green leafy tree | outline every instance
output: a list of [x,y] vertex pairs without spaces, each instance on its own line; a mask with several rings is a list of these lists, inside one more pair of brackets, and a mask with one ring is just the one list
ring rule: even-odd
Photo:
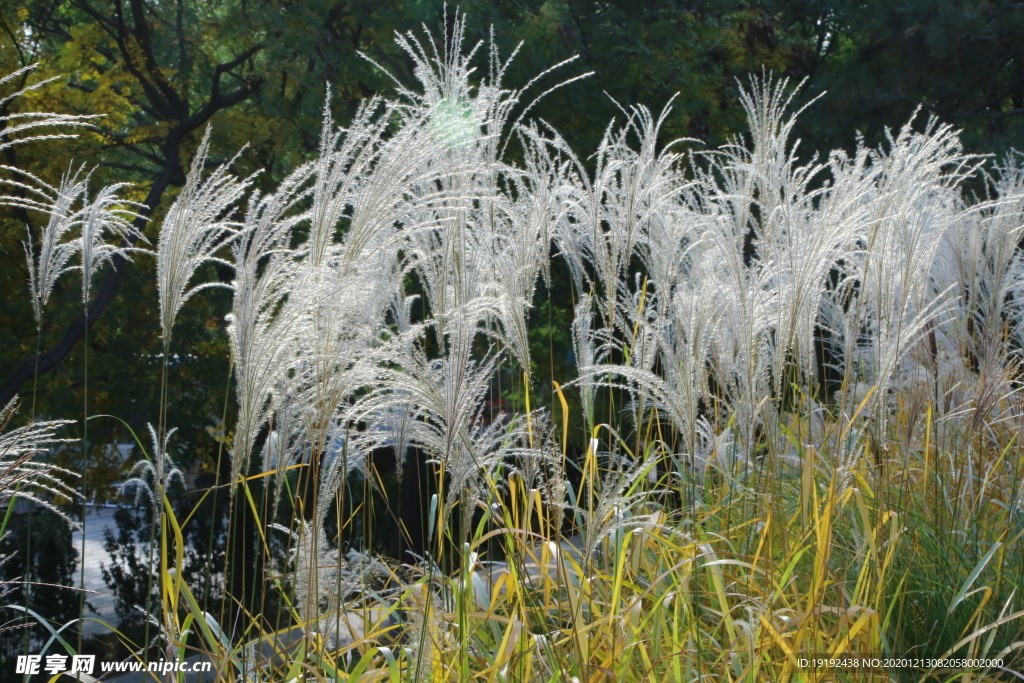
[[801,132],[814,148],[851,147],[850,131],[859,130],[872,142],[882,141],[885,127],[899,127],[920,106],[924,112],[963,130],[964,145],[973,151],[998,153],[1024,145],[1024,43],[1019,39],[1024,29],[1024,6],[1007,0],[973,0],[967,3],[942,0],[887,2],[876,0],[854,3],[785,1],[772,3],[779,25],[804,47],[799,60],[794,60],[788,73],[806,79],[804,96],[814,96],[826,89],[829,93],[803,117]]

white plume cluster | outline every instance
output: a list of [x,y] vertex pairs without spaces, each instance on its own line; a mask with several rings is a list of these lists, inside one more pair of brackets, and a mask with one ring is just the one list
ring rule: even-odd
[[[156,251],[161,323],[166,351],[176,314],[193,294],[215,283],[194,283],[199,266],[212,261],[235,269],[228,329],[237,384],[238,417],[232,460],[233,487],[256,456],[280,489],[288,465],[308,465],[316,496],[295,557],[311,621],[320,613],[321,556],[333,554],[322,534],[327,512],[352,471],[365,471],[369,451],[394,447],[399,478],[407,448],[421,448],[447,475],[442,516],[459,507],[465,532],[474,509],[514,471],[559,511],[565,507],[565,473],[543,412],[485,420],[484,401],[504,363],[518,365],[532,388],[529,321],[538,279],[552,286],[552,248],[568,270],[575,303],[572,341],[588,434],[596,434],[601,393],[622,397],[632,425],[617,422],[620,446],[630,425],[638,447],[652,442],[641,426],[663,416],[676,431],[678,448],[695,468],[714,468],[731,480],[764,455],[788,457],[780,425],[794,390],[848,418],[862,408],[872,414],[872,428],[884,433],[901,387],[930,394],[942,420],[984,425],[1005,417],[1006,398],[1018,393],[1024,332],[1024,171],[1013,157],[994,172],[963,151],[953,128],[916,117],[874,148],[857,138],[853,150],[804,161],[799,153],[788,85],[763,75],[740,92],[751,132],[714,151],[683,154],[680,142],[658,142],[671,108],[658,115],[639,105],[623,111],[625,122],[610,125],[593,158],[579,158],[553,129],[525,118],[533,104],[502,82],[507,65],[491,47],[486,74],[477,78],[470,66],[477,50],[462,51],[463,21],[456,20],[440,42],[409,33],[398,39],[412,61],[419,88],[398,84],[396,98],[367,100],[346,127],[336,126],[327,103],[317,155],[264,195],[224,164],[207,174],[208,130],[192,162],[185,185],[163,222]],[[85,300],[93,270],[123,248],[109,241],[133,238],[132,205],[117,199],[118,184],[88,199],[88,175],[72,169],[56,188],[29,176],[5,202],[48,215],[38,249],[26,247],[37,323],[55,283],[80,253]],[[584,543],[590,549],[630,517],[632,483],[646,471],[645,448],[624,456],[614,445],[599,453],[608,465]],[[138,477],[162,485],[175,472],[165,453],[166,437],[154,438],[155,463]],[[837,465],[845,482],[859,454],[849,451]],[[61,122],[45,116],[22,123],[23,128]],[[985,189],[981,197],[965,195],[968,180]],[[514,164],[505,152],[513,142],[521,153]]]
[[[656,116],[640,105],[627,111],[624,124],[610,126],[591,163],[578,158],[554,130],[510,116],[529,109],[521,91],[504,88],[504,64],[492,48],[487,75],[471,86],[473,51],[461,51],[462,22],[440,44],[408,34],[399,40],[413,61],[420,89],[399,85],[397,99],[369,99],[344,129],[326,111],[318,155],[266,195],[252,194],[240,223],[228,219],[251,183],[232,177],[226,164],[202,180],[208,136],[197,154],[187,184],[164,223],[158,248],[162,324],[167,338],[177,309],[204,284],[188,287],[197,267],[230,242],[236,276],[229,331],[238,385],[239,417],[233,459],[233,482],[246,470],[261,431],[267,430],[262,467],[278,471],[298,461],[319,469],[313,538],[345,476],[363,466],[367,451],[390,443],[402,458],[409,445],[423,449],[448,474],[447,510],[460,500],[465,515],[516,459],[551,458],[531,437],[531,416],[485,425],[480,407],[502,362],[518,363],[530,381],[529,317],[538,278],[550,279],[552,245],[567,265],[577,301],[573,340],[588,429],[596,426],[595,401],[603,386],[628,392],[635,429],[654,410],[671,420],[691,461],[733,472],[752,462],[759,448],[784,453],[778,430],[786,395],[795,384],[850,413],[870,386],[876,387],[873,413],[883,429],[895,386],[909,377],[942,376],[949,401],[964,371],[1008,377],[1022,340],[1022,171],[1011,164],[987,180],[989,197],[967,201],[963,182],[982,173],[979,160],[963,154],[954,130],[929,119],[920,130],[908,123],[877,149],[858,140],[853,153],[801,161],[788,85],[762,76],[741,92],[751,134],[717,150],[687,156],[657,141],[671,108]],[[513,139],[523,151],[519,165],[507,163],[503,152]],[[411,277],[421,286],[422,301],[405,290]],[[842,379],[822,386],[823,369]]]
[[[101,188],[93,200],[89,201],[89,184],[91,173],[87,173],[84,166],[70,167],[56,187],[22,169],[0,165],[0,170],[10,173],[11,178],[0,178],[0,184],[16,194],[0,194],[0,206],[10,206],[46,215],[46,225],[41,231],[37,246],[30,227],[26,226],[27,241],[23,243],[29,274],[30,293],[37,327],[42,327],[43,311],[58,279],[68,271],[79,270],[82,274],[82,300],[88,305],[92,275],[117,254],[126,258],[134,249],[128,245],[143,237],[131,222],[137,215],[138,205],[117,196],[129,183],[119,183]],[[40,131],[39,128],[88,126],[93,115],[66,115],[38,112],[23,112],[0,116],[0,151],[8,147],[38,140],[74,138],[74,133]],[[0,99],[2,106],[55,80],[51,78],[30,84]],[[34,70],[37,65],[30,65],[0,78],[0,88]],[[80,265],[72,264],[76,255],[80,256]]]
[[[48,112],[30,112],[11,112],[0,117],[0,150],[38,140],[75,138],[75,133],[48,131],[44,130],[58,126],[65,129],[88,126],[91,119],[97,118],[101,115],[89,115],[59,114]],[[19,89],[0,98],[0,109],[5,109],[13,101],[58,79],[58,76],[25,85]],[[32,64],[0,77],[0,88],[26,78],[39,64]]]
[[[876,150],[859,141],[852,155],[834,151],[826,161],[800,162],[792,135],[796,114],[788,115],[787,83],[755,78],[742,96],[752,134],[720,150],[691,157],[687,165],[669,150],[653,153],[658,124],[643,108],[634,109],[621,130],[610,129],[599,151],[593,181],[581,169],[562,193],[579,214],[559,227],[558,243],[580,290],[591,292],[578,308],[574,336],[586,406],[597,386],[610,384],[632,392],[639,406],[654,406],[679,428],[684,446],[696,463],[724,430],[732,431],[732,464],[722,465],[728,476],[739,463],[750,463],[759,445],[779,454],[787,449],[777,433],[785,396],[795,384],[851,414],[866,394],[860,387],[875,387],[873,429],[884,431],[898,389],[908,376],[935,377],[935,390],[951,420],[959,407],[978,406],[977,396],[957,395],[963,387],[978,385],[978,373],[989,377],[989,408],[1018,390],[1009,379],[1019,368],[1021,317],[1022,170],[1009,164],[991,177],[982,175],[981,159],[965,156],[952,128],[929,119],[919,131],[909,122]],[[965,180],[984,177],[990,196],[970,202],[962,196]],[[837,373],[842,380],[826,387],[819,382],[823,368]]]

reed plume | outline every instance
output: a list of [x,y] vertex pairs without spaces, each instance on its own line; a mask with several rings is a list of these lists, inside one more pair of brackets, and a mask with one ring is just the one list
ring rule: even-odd
[[161,226],[157,247],[157,282],[159,294],[160,321],[166,351],[170,341],[174,320],[182,305],[197,292],[217,285],[213,283],[203,283],[188,287],[196,271],[203,263],[214,262],[232,265],[215,255],[217,251],[229,244],[237,236],[237,224],[229,219],[230,212],[251,183],[251,179],[238,180],[228,172],[233,160],[216,168],[204,180],[203,173],[207,160],[211,130],[207,128],[192,161],[184,187],[170,208]]

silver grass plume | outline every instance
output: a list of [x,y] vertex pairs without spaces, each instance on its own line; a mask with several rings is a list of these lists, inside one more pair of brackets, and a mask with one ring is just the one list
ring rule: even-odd
[[128,473],[126,481],[121,485],[121,492],[126,495],[130,491],[134,491],[134,502],[137,506],[144,498],[152,505],[155,518],[159,519],[163,513],[162,495],[171,484],[176,483],[184,486],[185,482],[183,474],[169,454],[167,449],[169,440],[177,429],[172,427],[164,436],[162,443],[152,425],[148,424],[151,440],[151,456],[137,462]]
[[[588,295],[575,306],[572,327],[572,335],[574,355],[578,371],[581,377],[589,374],[589,369],[597,366],[603,358],[598,355],[594,342],[593,325],[593,302],[592,297]],[[581,401],[588,432],[593,429],[595,422],[594,408],[595,392],[595,386],[592,382],[580,382]]]
[[[998,357],[1007,357],[1009,339],[1003,332],[1006,319],[1020,320],[1021,263],[1023,254],[1018,246],[1024,233],[1024,170],[1015,163],[1020,161],[1009,156],[995,176],[987,175],[990,198],[978,204],[955,223],[940,248],[935,269],[932,273],[938,287],[954,285],[959,295],[952,319],[972,321],[970,325],[957,325],[958,334],[957,345],[964,344],[977,358],[992,353]],[[1010,325],[1012,331],[1019,325]]]
[[[757,217],[749,219],[758,251],[756,268],[764,271],[778,295],[766,321],[772,333],[767,337],[771,355],[769,363],[773,396],[780,397],[791,378],[786,373],[793,369],[802,373],[801,378],[814,382],[813,338],[821,291],[833,265],[849,245],[852,226],[847,215],[826,201],[831,198],[828,185],[815,190],[814,184],[827,167],[813,159],[805,164],[798,163],[797,150],[800,141],[791,139],[797,117],[818,98],[786,116],[796,89],[789,89],[787,79],[773,82],[770,77],[752,78],[749,90],[741,87],[740,95],[751,132],[750,148],[733,144],[726,154],[732,177],[739,179],[723,189],[727,194],[741,188],[746,192],[741,198],[757,209]],[[733,201],[733,211],[740,212],[744,207]]]
[[[462,22],[457,20],[453,30],[440,50],[428,33],[429,51],[411,33],[400,41],[415,63],[423,94],[404,89],[399,92],[427,124],[432,160],[410,184],[412,199],[403,229],[405,239],[403,249],[420,278],[432,317],[422,330],[433,332],[442,358],[429,361],[416,344],[398,343],[382,356],[387,367],[378,384],[385,387],[364,403],[365,414],[408,414],[408,406],[415,406],[417,420],[410,422],[409,440],[421,447],[451,475],[446,510],[460,499],[464,518],[484,495],[487,480],[507,453],[499,445],[515,441],[501,437],[509,427],[500,425],[485,427],[476,421],[478,406],[488,388],[498,357],[492,354],[477,362],[472,355],[473,339],[482,334],[502,341],[524,368],[530,369],[526,320],[537,275],[546,269],[549,235],[535,220],[537,206],[531,203],[529,182],[498,162],[499,146],[510,110],[520,93],[506,92],[499,85],[504,68],[492,49],[490,77],[473,94],[468,83],[470,55],[461,54]],[[508,202],[512,192],[501,192],[505,172],[510,186],[518,183],[520,203]],[[539,209],[550,213],[550,205]]]
[[80,249],[81,241],[69,237],[81,223],[83,216],[77,205],[86,196],[88,176],[82,177],[83,166],[67,172],[57,187],[53,187],[41,180],[23,172],[34,184],[7,182],[31,193],[26,199],[9,197],[1,198],[0,202],[44,212],[49,217],[40,237],[38,253],[33,249],[31,231],[26,227],[28,240],[23,244],[28,265],[30,290],[37,327],[41,326],[44,307],[58,279],[65,273],[75,269],[68,263]]
[[128,182],[102,187],[92,202],[88,203],[82,212],[80,244],[82,281],[82,303],[88,303],[92,277],[97,270],[116,255],[129,259],[130,249],[125,247],[120,243],[138,239],[145,241],[145,237],[130,222],[140,216],[130,207],[139,207],[140,205],[121,199],[117,196],[119,190],[129,186]]
[[[674,142],[658,152],[655,139],[671,108],[667,105],[656,119],[645,107],[635,107],[626,112],[627,120],[619,129],[610,124],[600,144],[594,175],[589,174],[580,160],[570,156],[577,169],[566,176],[561,192],[569,220],[559,221],[556,241],[575,278],[575,287],[588,290],[585,298],[577,304],[573,335],[585,414],[591,427],[594,423],[592,407],[596,385],[611,383],[607,373],[616,374],[618,366],[604,368],[604,380],[596,366],[616,355],[629,359],[629,369],[619,377],[627,382],[620,387],[635,392],[638,381],[655,362],[654,335],[645,324],[654,309],[642,310],[648,291],[664,283],[639,283],[630,288],[628,271],[633,257],[645,259],[650,267],[659,256],[659,247],[675,255],[687,236],[681,233],[660,245],[652,244],[652,234],[663,230],[679,214],[678,197],[687,183],[678,168],[680,156],[672,150]],[[664,282],[666,294],[673,289],[675,277],[655,272]],[[633,139],[639,142],[638,149],[632,148]],[[638,425],[641,419],[638,413],[633,418]],[[596,330],[593,312],[598,313]]]
[[[185,482],[183,474],[168,453],[168,443],[176,428],[159,435],[152,425],[147,425],[151,438],[151,455],[137,462],[128,473],[128,477],[119,490],[122,495],[127,495],[134,488],[134,505],[138,506],[145,499],[151,506],[150,542],[147,562],[150,575],[157,568],[159,556],[156,552],[157,542],[156,530],[162,528],[165,512],[164,506],[167,489],[174,483],[184,486]],[[166,637],[167,623],[166,618],[161,620],[160,631]],[[150,608],[148,596],[146,610]],[[145,617],[155,619],[152,614]]]
[[[396,263],[398,244],[394,225],[404,213],[405,190],[408,177],[422,163],[424,151],[416,146],[416,125],[402,125],[388,141],[381,140],[385,127],[392,119],[393,110],[373,101],[364,106],[348,129],[336,130],[326,112],[319,159],[313,165],[312,208],[307,212],[311,234],[305,248],[296,253],[301,258],[287,307],[295,307],[300,317],[298,336],[302,340],[294,368],[304,396],[302,417],[303,429],[314,450],[323,451],[327,431],[354,392],[369,382],[368,363],[358,362],[372,352],[380,337],[390,294],[405,273]],[[336,239],[338,228],[347,221],[348,227],[339,243]],[[382,292],[386,295],[366,297],[366,292]]]
[[[391,446],[395,454],[396,477],[400,485],[403,478],[406,453],[411,443],[411,427],[419,415],[415,406],[407,400],[407,394],[400,392],[379,411],[384,417],[374,420],[383,426],[386,434],[386,444]],[[419,296],[406,296],[399,291],[393,299],[391,313],[395,327],[395,337],[404,347],[404,353],[410,353],[416,335],[409,334],[413,328],[412,319],[412,308]]]
[[[240,473],[246,469],[256,435],[268,417],[268,402],[285,364],[298,316],[296,308],[285,305],[295,272],[289,243],[293,227],[303,219],[304,214],[294,212],[295,206],[310,194],[305,184],[314,169],[307,164],[285,179],[276,193],[252,197],[239,237],[232,245],[235,274],[232,310],[228,317],[228,331],[236,378],[236,395],[239,406],[235,446],[232,455],[232,491]],[[280,468],[276,477],[279,489],[285,461],[275,456],[276,467]],[[272,457],[273,449],[268,442],[267,455]]]
[[359,585],[347,580],[341,582],[341,590],[336,590],[343,560],[339,557],[337,549],[330,548],[322,527],[317,531],[307,522],[303,522],[297,533],[296,545],[293,551],[295,599],[302,625],[307,637],[314,632],[322,632],[321,621],[324,615],[338,611],[341,606],[341,599]]
[[[67,265],[76,250],[82,250],[83,300],[88,301],[88,288],[94,260],[98,259],[97,266],[113,254],[106,254],[103,248],[93,249],[96,240],[87,243],[87,237],[95,237],[95,220],[99,219],[109,223],[107,229],[116,232],[118,238],[128,235],[119,233],[125,211],[112,208],[118,202],[110,200],[122,184],[104,188],[93,204],[79,213],[74,210],[74,204],[87,193],[88,174],[80,179],[84,167],[66,173],[58,187],[54,188],[37,177],[21,169],[0,166],[25,181],[13,180],[0,181],[21,190],[22,196],[0,196],[0,203],[45,212],[49,217],[42,234],[38,256],[34,256],[31,232],[24,246],[29,269],[31,294],[37,326],[41,325],[42,311],[57,279],[71,268]],[[57,126],[76,127],[87,126],[96,115],[66,115],[37,112],[20,112],[0,116],[0,150],[37,140],[76,138],[74,133],[42,133],[37,129]],[[28,85],[0,99],[0,109],[5,108],[18,98],[58,79],[54,77]],[[0,77],[0,88],[20,78],[26,78],[39,64],[32,64]],[[83,234],[77,241],[68,241],[67,236],[81,222]]]
[[[40,133],[38,129],[57,126],[68,127],[79,127],[88,126],[91,119],[97,118],[101,115],[72,115],[38,112],[17,112],[0,116],[0,150],[37,140],[74,138],[78,135],[66,133]],[[26,94],[58,79],[53,77],[23,87],[10,94],[0,98],[0,110],[5,109],[9,103]],[[28,74],[37,68],[38,64],[32,64],[0,77],[0,88]]]
[[[554,66],[519,90],[507,90],[501,82],[514,54],[503,63],[491,41],[488,73],[474,91],[469,79],[472,59],[480,44],[463,52],[464,18],[456,16],[450,29],[446,26],[441,46],[428,31],[423,42],[412,32],[399,36],[398,42],[414,62],[414,72],[423,90],[417,92],[397,82],[399,96],[426,126],[424,142],[430,141],[432,175],[428,166],[413,185],[414,211],[406,225],[408,255],[420,275],[437,327],[442,350],[448,336],[449,312],[474,305],[484,317],[493,334],[501,338],[526,370],[530,367],[525,325],[538,269],[546,273],[549,235],[543,221],[535,221],[526,211],[531,199],[524,193],[519,204],[507,202],[512,192],[501,193],[499,185],[503,176],[526,187],[519,174],[500,163],[501,152],[517,125],[509,125],[512,109],[521,102],[524,94],[538,79],[567,62]],[[525,107],[522,117],[545,92]]]
[[1024,230],[1024,173],[1012,156],[992,174],[986,174],[988,198],[962,210],[940,245],[929,279],[933,297],[950,287],[957,295],[951,306],[929,321],[922,341],[915,346],[899,372],[901,386],[931,386],[930,396],[941,396],[946,409],[945,420],[965,416],[970,430],[1003,418],[998,414],[1000,405],[1012,411],[1012,398],[1020,389],[1011,378],[1019,372],[1021,357],[1019,352],[1022,326],[1022,295],[1024,291],[1024,254],[1018,246]]
[[65,479],[74,478],[81,475],[45,462],[35,462],[33,458],[60,444],[71,443],[78,440],[58,438],[55,433],[63,426],[75,422],[70,420],[35,422],[13,429],[8,429],[17,410],[18,400],[15,396],[0,412],[0,507],[12,504],[12,498],[21,498],[32,502],[57,514],[70,525],[77,528],[77,524],[63,512],[48,501],[46,497],[55,496],[75,500],[79,494],[66,483]]
[[708,405],[710,398],[707,369],[710,358],[712,334],[721,312],[718,297],[708,296],[702,286],[702,269],[711,243],[703,238],[707,226],[695,188],[691,185],[680,192],[681,201],[676,205],[666,202],[657,221],[652,220],[638,251],[647,268],[648,288],[647,315],[633,317],[636,330],[645,329],[652,339],[661,362],[662,378],[635,366],[627,372],[633,376],[629,379],[653,402],[654,409],[664,412],[683,434],[686,453],[692,457],[697,448],[698,408],[702,398]]
[[552,156],[546,143],[537,141],[536,130],[529,135],[524,132],[520,136],[526,155],[526,168],[522,170],[506,165],[500,166],[500,183],[493,197],[487,198],[481,217],[485,239],[489,244],[491,282],[486,289],[495,300],[496,318],[500,326],[499,338],[529,375],[530,369],[529,341],[527,323],[538,276],[543,276],[550,286],[550,270],[548,254],[556,225],[565,218],[565,207],[559,200],[558,192],[566,181],[562,176],[569,165],[561,163]]
[[[470,97],[465,60],[447,40],[444,58],[431,59],[412,36],[404,44],[417,62],[424,95],[402,91],[407,103],[395,108],[404,125],[382,148],[367,179],[350,187],[366,190],[361,196],[352,190],[350,227],[342,245],[334,248],[339,257],[330,303],[338,313],[326,317],[321,296],[306,319],[316,332],[307,336],[314,341],[303,372],[310,374],[311,415],[306,428],[315,445],[328,423],[337,422],[344,399],[369,378],[353,377],[333,359],[352,359],[371,350],[373,335],[357,345],[343,340],[352,334],[349,282],[362,282],[361,269],[379,291],[387,279],[401,276],[403,268],[394,266],[394,253],[401,247],[421,276],[433,316],[431,324],[450,368],[464,368],[469,360],[473,340],[496,311],[488,266],[492,244],[487,233],[475,230],[481,213],[473,201],[494,196],[495,181],[487,160],[494,158],[493,143],[483,129],[493,119],[495,91],[483,99]],[[372,394],[374,401],[361,401],[356,409],[376,415],[410,404],[422,409],[409,383],[411,371],[424,394],[437,382],[427,371],[424,357],[408,363],[410,351],[405,343],[402,352],[382,349],[378,357],[386,365],[385,378],[373,382],[389,389]],[[473,415],[447,403],[432,413],[442,431],[459,432],[451,420],[466,427]],[[310,268],[304,280],[306,296],[313,297],[333,275]],[[405,243],[388,245],[386,228],[401,220]],[[330,200],[331,192],[325,190],[325,216],[343,216],[344,204]],[[336,460],[325,481],[333,481],[341,460]],[[339,332],[327,332],[326,319]],[[378,276],[373,276],[373,262],[378,262]],[[368,316],[367,321],[383,319],[380,315]],[[444,448],[438,457],[447,457]]]
[[277,507],[280,501],[287,467],[300,458],[307,447],[308,440],[302,430],[301,413],[295,378],[285,369],[276,374],[269,408],[271,427],[263,451],[263,472],[275,471],[273,495],[274,507],[272,518],[276,517]]
[[[499,472],[506,461],[515,458],[518,453],[522,459],[528,457],[525,453],[529,443],[529,428],[528,417],[513,418],[508,424],[498,419],[486,426],[478,417],[465,432],[459,435],[444,464],[444,471],[449,477],[445,503],[449,511],[459,506],[462,543],[468,540],[470,533],[470,523],[478,505],[486,499],[490,489],[499,479]],[[438,442],[444,435],[444,428],[437,429],[434,424],[435,430],[425,429],[417,430],[416,438],[427,446],[428,452],[436,452]],[[428,421],[418,424],[429,425]]]
[[[827,250],[833,235],[826,235],[824,256],[809,264],[796,258],[791,248],[795,243],[796,218],[812,204],[805,196],[806,187],[819,171],[816,165],[797,167],[789,135],[796,117],[784,118],[791,94],[787,95],[785,82],[775,84],[769,78],[753,79],[751,91],[740,91],[752,132],[750,145],[738,139],[709,158],[710,169],[698,175],[699,198],[694,207],[702,216],[702,238],[709,247],[695,277],[706,291],[716,291],[720,313],[710,341],[715,370],[714,381],[722,388],[728,407],[734,414],[744,463],[752,459],[758,429],[764,429],[768,443],[773,443],[778,404],[769,397],[780,397],[792,353],[810,350],[796,348],[796,328],[812,333],[813,324],[800,326],[800,319],[813,321],[818,306],[816,277],[824,278],[832,264]],[[792,268],[804,268],[801,279],[793,278]],[[758,251],[750,256],[750,244]],[[797,298],[804,292],[804,304]]]
[[980,161],[964,154],[954,130],[931,119],[920,134],[908,123],[894,137],[890,132],[888,148],[876,151],[873,159],[880,171],[871,219],[860,238],[864,246],[863,257],[853,260],[856,276],[864,283],[856,305],[857,323],[866,330],[863,359],[871,370],[866,380],[878,385],[877,413],[880,428],[887,422],[888,389],[892,385],[899,362],[915,342],[927,323],[950,305],[948,291],[934,292],[928,284],[936,253],[946,232],[964,211],[959,192],[959,185],[975,171]]
[[306,245],[309,266],[314,270],[324,267],[327,263],[341,218],[350,216],[351,208],[364,186],[374,174],[375,164],[379,158],[381,137],[388,122],[388,112],[378,116],[381,102],[375,98],[361,105],[352,122],[346,129],[336,129],[329,110],[330,96],[329,90],[325,102],[319,156],[313,167],[314,182],[312,190],[313,204],[309,214],[309,240]]
[[414,63],[414,75],[422,87],[421,92],[408,88],[392,75],[400,99],[430,113],[428,120],[435,140],[443,150],[447,150],[446,161],[483,158],[488,165],[499,159],[511,135],[530,110],[546,95],[577,80],[588,77],[588,73],[564,80],[542,92],[524,106],[515,121],[510,120],[513,109],[523,102],[524,94],[547,75],[576,59],[572,57],[547,68],[518,90],[507,89],[503,82],[506,71],[518,52],[518,45],[504,62],[498,53],[497,44],[492,34],[488,47],[488,70],[473,95],[470,77],[474,70],[471,64],[483,41],[463,51],[466,21],[464,15],[455,14],[450,25],[446,21],[440,47],[431,32],[425,29],[425,44],[412,31],[397,35],[397,42]]
[[644,474],[644,468],[640,461],[632,460],[616,452],[598,452],[599,444],[598,439],[591,439],[589,446],[595,457],[607,463],[599,482],[600,489],[594,492],[595,504],[592,509],[581,509],[580,513],[585,521],[582,530],[582,550],[585,558],[590,561],[598,550],[603,538],[619,529],[635,528],[639,521],[633,517],[634,508],[654,492],[629,493],[633,483]]
[[[994,321],[1005,315],[1014,322],[1012,335],[1018,349],[1024,348],[1024,250],[1014,247],[1020,244],[1020,237],[1024,229],[1024,165],[1019,154],[1016,158],[1008,157],[998,172],[998,177],[994,182],[995,205],[987,215],[986,240],[992,246],[987,246],[986,253],[992,254],[986,264],[991,282],[984,288],[989,297],[986,303],[989,328],[995,327]],[[1019,360],[1021,355],[1019,350],[1014,353]]]
[[[564,225],[568,219],[568,208],[562,196],[572,184],[571,175],[576,168],[567,143],[555,134],[545,136],[538,125],[532,124],[517,126],[517,133],[523,153],[523,166],[521,170],[508,165],[504,171],[505,191],[519,210],[520,219],[528,228],[520,233],[525,236],[536,230],[536,238],[533,242],[540,251],[537,255],[542,276],[547,286],[551,285],[549,246],[553,243],[557,244]],[[569,264],[578,292],[582,286],[582,273],[575,273],[576,260],[570,260]]]
[[567,504],[566,499],[567,494],[564,460],[554,439],[549,415],[544,409],[538,409],[527,415],[518,416],[510,421],[505,430],[505,440],[499,447],[504,451],[501,457],[510,468],[510,473],[514,472],[521,476],[526,492],[537,491],[551,512],[549,527],[560,530]]
[[[567,199],[577,239],[562,241],[567,245],[578,244],[581,252],[571,258],[588,263],[592,269],[585,272],[593,288],[600,326],[610,331],[618,328],[623,321],[617,319],[615,311],[621,283],[625,282],[630,260],[637,250],[650,223],[658,220],[665,203],[681,185],[681,175],[674,170],[679,155],[667,150],[656,151],[656,134],[671,110],[667,105],[657,119],[646,108],[636,107],[629,111],[626,123],[620,128],[609,126],[598,148],[595,170],[592,177],[582,168],[573,176],[580,184]],[[633,135],[640,141],[639,149],[634,150],[628,142]]]
[[863,244],[861,237],[863,226],[871,221],[870,210],[881,170],[878,164],[873,164],[871,150],[867,149],[859,138],[852,158],[842,151],[832,151],[828,163],[828,190],[819,197],[819,220],[830,226],[833,222],[845,224],[844,241],[829,272],[829,280],[822,283],[816,321],[826,333],[829,341],[823,345],[840,361],[832,369],[843,373],[847,382],[857,382],[853,373],[860,329],[854,315],[849,314],[850,305],[854,302],[861,289],[854,267],[838,267],[839,263],[857,263]]
[[[390,572],[380,560],[352,550],[343,558],[336,548],[331,547],[322,528],[318,532],[309,522],[302,522],[293,536],[295,544],[292,556],[294,570],[293,579],[296,607],[307,638],[314,633],[324,635],[330,648],[339,648],[346,635],[345,630],[352,625],[350,613],[346,613],[346,598],[353,593],[365,593],[372,579],[390,576]],[[288,532],[285,528],[276,525],[273,527]]]
[[[393,405],[410,404],[416,407],[417,419],[410,423],[410,442],[422,448],[434,460],[442,464],[451,478],[445,510],[449,510],[462,495],[468,507],[473,507],[484,491],[487,476],[499,463],[503,456],[499,445],[506,427],[497,423],[486,429],[478,420],[481,405],[500,357],[493,353],[478,362],[471,357],[472,334],[468,330],[452,334],[448,356],[437,360],[428,359],[419,346],[398,345],[387,352],[388,365],[380,373],[379,384],[387,388],[370,395],[358,404],[363,414],[374,414]],[[474,325],[470,317],[461,319],[454,329],[462,325],[472,329]]]
[[[371,263],[346,277],[332,268],[319,273],[301,272],[298,291],[293,294],[295,305],[301,307],[301,316],[297,324],[298,354],[293,362],[300,399],[302,428],[311,448],[318,453],[325,449],[330,428],[341,420],[351,397],[358,390],[372,382],[374,375],[372,355],[379,337],[385,308],[382,298],[367,298],[364,293],[381,287],[380,270]],[[330,500],[320,500],[317,505],[328,505]]]
[[210,128],[208,127],[195,154],[184,186],[162,223],[157,248],[157,281],[159,293],[160,320],[165,346],[169,344],[174,320],[182,305],[197,292],[217,285],[213,282],[188,287],[196,270],[204,263],[211,262],[228,263],[214,256],[217,251],[231,242],[237,234],[235,224],[227,219],[227,215],[251,183],[251,179],[239,180],[230,174],[228,169],[233,161],[218,167],[204,179],[203,174],[210,142]]

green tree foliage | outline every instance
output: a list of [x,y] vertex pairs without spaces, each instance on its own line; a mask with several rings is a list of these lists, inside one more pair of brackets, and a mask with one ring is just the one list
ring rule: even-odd
[[971,151],[999,153],[1024,146],[1024,43],[1019,39],[1024,31],[1024,5],[1006,0],[972,0],[966,3],[943,0],[866,1],[837,3],[814,0],[810,2],[775,2],[780,28],[803,46],[802,58],[789,64],[792,75],[807,79],[805,94],[829,93],[803,119],[802,132],[820,150],[839,145],[849,149],[848,131],[859,130],[871,141],[882,139],[885,127],[899,127],[920,106],[926,113],[963,130],[962,140]]
[[[623,0],[596,3],[577,0],[550,0],[543,2],[487,3],[469,8],[469,18],[482,40],[493,25],[498,40],[508,51],[523,40],[525,48],[512,69],[512,77],[528,78],[558,61],[577,55],[579,61],[573,72],[593,72],[591,77],[567,91],[545,99],[532,114],[549,121],[577,149],[594,148],[613,117],[621,118],[621,108],[642,103],[656,110],[673,100],[673,114],[662,132],[666,141],[686,136],[716,145],[742,130],[744,119],[736,97],[736,79],[766,69],[785,74],[800,57],[804,41],[780,30],[776,19],[756,3],[721,0],[710,2],[634,2]],[[541,90],[558,80],[551,76]]]

